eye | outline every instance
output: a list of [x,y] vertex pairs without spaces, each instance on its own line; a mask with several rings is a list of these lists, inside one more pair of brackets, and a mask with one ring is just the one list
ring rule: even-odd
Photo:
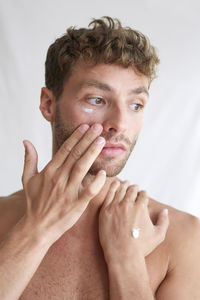
[[88,102],[91,104],[95,105],[99,105],[103,103],[103,99],[99,97],[90,97],[92,98],[88,98]]
[[131,109],[134,111],[140,111],[143,107],[144,106],[138,103],[134,103],[130,105]]

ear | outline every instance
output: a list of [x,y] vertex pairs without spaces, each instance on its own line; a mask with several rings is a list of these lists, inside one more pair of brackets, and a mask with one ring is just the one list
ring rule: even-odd
[[40,103],[40,110],[45,119],[50,122],[53,122],[54,120],[56,106],[55,101],[56,101],[52,91],[45,87],[44,86],[41,90]]

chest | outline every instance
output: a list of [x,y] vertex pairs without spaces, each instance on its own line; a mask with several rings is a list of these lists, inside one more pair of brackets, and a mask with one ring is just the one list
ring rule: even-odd
[[109,299],[108,294],[108,280],[106,263],[105,263],[102,252],[100,248],[81,249],[74,247],[62,247],[62,251],[59,247],[54,247],[47,253],[29,284],[20,298],[20,300],[35,300],[39,299],[46,300],[69,300],[78,300]]
[[[94,300],[92,299],[101,300],[109,300],[109,282],[107,268],[101,248],[97,247],[80,251],[80,249],[71,248],[70,250],[66,247],[61,250],[54,248],[49,251],[43,260],[39,267],[20,299],[21,300],[35,300],[39,299],[48,300]],[[152,289],[155,292],[160,283],[166,275],[166,261],[165,256],[160,255],[157,260],[158,252],[146,258],[147,266]]]

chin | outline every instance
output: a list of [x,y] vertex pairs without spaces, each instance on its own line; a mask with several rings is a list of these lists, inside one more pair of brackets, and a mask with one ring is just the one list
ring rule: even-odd
[[[127,160],[124,160],[117,163],[114,160],[114,159],[110,159],[107,161],[95,161],[93,165],[91,167],[88,172],[89,174],[94,176],[101,170],[105,170],[106,172],[106,176],[109,177],[114,177],[118,175],[124,167],[126,163]],[[111,161],[113,160],[113,162]]]

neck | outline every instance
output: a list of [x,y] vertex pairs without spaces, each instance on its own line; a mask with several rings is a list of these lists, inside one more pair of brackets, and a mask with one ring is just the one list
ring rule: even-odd
[[[65,236],[68,241],[68,237],[71,241],[71,238],[77,240],[81,243],[83,241],[84,245],[92,243],[98,243],[98,227],[99,213],[107,193],[110,186],[110,185],[116,177],[111,177],[113,178],[107,178],[104,186],[100,192],[96,197],[92,199],[88,206],[80,218],[77,222],[70,230],[66,232]],[[87,175],[84,180],[83,186],[89,184],[94,177],[90,175]]]
[[[92,199],[88,205],[87,209],[85,211],[77,223],[78,224],[84,224],[84,226],[90,227],[90,226],[94,219],[98,221],[98,215],[102,205],[104,201],[108,191],[111,184],[116,178],[117,177],[108,177],[107,176],[106,181],[103,187],[97,196]],[[87,186],[93,179],[94,181],[94,176],[89,174],[87,174],[84,179],[83,182],[83,186]]]

